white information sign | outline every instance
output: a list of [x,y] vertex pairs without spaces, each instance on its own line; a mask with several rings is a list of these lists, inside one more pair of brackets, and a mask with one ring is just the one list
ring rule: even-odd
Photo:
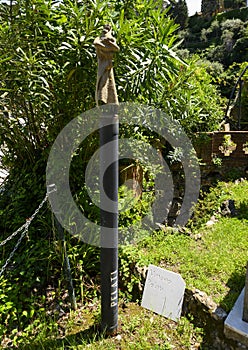
[[148,272],[145,284],[142,300],[141,306],[150,310],[156,313],[176,321],[180,318],[184,296],[185,288],[185,282],[179,274],[157,267],[153,265],[149,265]]

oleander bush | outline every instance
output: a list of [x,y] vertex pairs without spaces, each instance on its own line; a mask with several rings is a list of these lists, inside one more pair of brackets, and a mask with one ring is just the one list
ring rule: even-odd
[[[7,237],[30,217],[45,195],[45,168],[50,149],[56,137],[67,123],[84,111],[95,107],[94,97],[96,80],[97,62],[93,41],[101,32],[104,24],[111,23],[120,51],[114,61],[116,83],[120,101],[129,101],[151,105],[166,112],[175,119],[179,120],[189,136],[196,132],[217,129],[222,116],[221,98],[206,69],[197,63],[197,57],[186,62],[175,53],[180,44],[177,34],[178,27],[168,15],[168,10],[162,10],[162,1],[102,1],[98,0],[78,1],[65,0],[61,2],[40,0],[19,0],[0,4],[0,138],[1,166],[10,174],[1,186],[0,209],[0,230],[1,241]],[[0,290],[2,322],[0,330],[2,336],[17,333],[41,317],[46,318],[47,290],[51,289],[60,302],[67,285],[63,276],[60,246],[50,208],[45,206],[32,223],[28,236],[24,238],[21,245],[0,280]],[[99,250],[86,245],[66,234],[67,246],[77,298],[84,301],[99,295]],[[92,134],[90,139],[83,143],[78,153],[82,155],[82,163],[78,157],[73,165],[71,187],[77,189],[74,196],[80,195],[79,205],[83,208],[88,198],[85,193],[82,174],[93,152],[98,146],[97,136]],[[143,201],[122,223],[141,217],[144,209],[150,200],[149,196],[144,196]],[[1,249],[0,260],[2,266],[17,243],[15,239]],[[141,130],[137,138],[155,138]],[[128,134],[134,136],[134,132],[131,128]]]

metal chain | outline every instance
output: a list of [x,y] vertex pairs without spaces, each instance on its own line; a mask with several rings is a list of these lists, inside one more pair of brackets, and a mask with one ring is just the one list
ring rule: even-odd
[[28,232],[28,229],[32,221],[36,216],[47,200],[50,193],[56,191],[56,187],[53,186],[55,185],[51,185],[52,188],[52,186],[55,187],[51,190],[50,190],[47,192],[45,197],[30,218],[28,218],[25,224],[24,224],[17,230],[3,241],[0,243],[0,247],[4,245],[10,240],[13,238],[20,232],[24,229],[14,248],[10,254],[4,265],[3,265],[1,270],[0,273],[0,277],[1,277],[10,261],[14,255],[20,244],[22,240]]
[[43,206],[46,201],[47,201],[48,197],[48,192],[45,197],[42,201],[38,207],[35,211],[30,218],[27,219],[28,227],[32,221],[36,216],[40,210]]
[[27,219],[27,222],[21,226],[20,228],[13,233],[3,241],[0,243],[0,247],[2,247],[4,245],[13,238],[26,227],[27,223],[28,222],[31,223],[31,222],[37,214],[42,207],[46,201],[48,197],[48,195],[47,193],[45,197],[39,206],[35,211],[31,217]]
[[0,243],[0,247],[4,246],[5,244],[13,238],[20,232],[25,228],[26,224],[26,223],[22,225],[18,230],[13,233],[3,241]]
[[0,277],[1,277],[10,261],[18,248],[21,242],[24,237],[28,232],[28,226],[30,226],[26,224],[26,228],[25,229],[22,233],[15,246],[13,250],[9,256],[5,263],[2,267],[1,271],[0,272]]
[[[48,191],[45,197],[33,214],[30,218],[28,218],[26,223],[25,223],[13,233],[3,241],[1,242],[0,243],[0,247],[2,247],[4,245],[13,238],[26,227],[27,223],[27,222],[31,223],[31,222],[35,217],[43,206],[46,201],[47,201],[48,197],[49,194],[56,191],[56,187],[53,189]],[[54,186],[52,185],[51,185],[49,186]]]

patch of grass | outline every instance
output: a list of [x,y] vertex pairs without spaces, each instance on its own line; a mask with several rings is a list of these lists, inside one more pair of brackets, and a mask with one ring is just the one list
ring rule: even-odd
[[107,337],[97,332],[96,324],[93,317],[89,320],[89,310],[84,307],[74,312],[68,320],[60,320],[57,328],[65,330],[65,336],[57,335],[56,339],[48,339],[44,338],[28,343],[30,345],[22,346],[22,350],[41,350],[45,349],[54,350],[78,350],[87,348],[93,350],[104,349],[126,349],[135,350],[162,349],[166,350],[175,349],[189,349],[192,344],[201,343],[202,339],[202,330],[194,327],[190,321],[183,317],[178,323],[171,321],[142,308],[135,303],[129,303],[127,307],[119,307],[119,330],[117,335],[112,337]]
[[[173,230],[168,228],[158,231],[147,237],[140,244],[125,247],[120,250],[120,276],[125,283],[120,284],[121,291],[120,295],[125,296],[124,289],[133,294],[134,288],[140,282],[138,276],[133,274],[134,268],[143,266],[151,263],[181,274],[185,281],[187,288],[197,288],[205,292],[227,311],[232,307],[244,285],[245,269],[248,258],[248,181],[232,183],[220,183],[203,199],[199,201],[195,211],[194,224],[185,230]],[[48,317],[39,324],[30,324],[29,328],[16,334],[12,334],[12,343],[7,344],[7,348],[18,348],[24,350],[44,350],[109,349],[154,349],[179,349],[196,349],[202,347],[205,340],[204,328],[197,328],[194,324],[194,320],[183,317],[176,323],[142,308],[136,303],[120,303],[119,312],[119,335],[112,337],[106,337],[97,330],[100,318],[100,305],[96,298],[93,303],[82,306],[76,311],[59,318],[55,315]],[[233,199],[236,205],[237,215],[233,217],[224,217],[219,210],[221,203],[227,199]],[[217,221],[211,227],[205,223],[214,215]]]
[[[189,235],[179,232],[174,233],[170,230],[160,231],[149,237],[140,245],[143,257],[150,263],[156,264],[173,271],[180,273],[185,280],[188,288],[197,288],[202,290],[211,296],[228,311],[233,305],[244,284],[245,270],[248,259],[248,186],[248,181],[236,183],[219,184],[205,199],[205,202],[200,201],[201,214],[199,219],[200,225],[195,227]],[[236,204],[237,213],[237,217],[222,217],[218,210],[219,206],[225,199],[234,199]],[[206,226],[208,219],[215,213],[218,221],[210,227]],[[204,217],[204,203],[207,211],[206,217]]]

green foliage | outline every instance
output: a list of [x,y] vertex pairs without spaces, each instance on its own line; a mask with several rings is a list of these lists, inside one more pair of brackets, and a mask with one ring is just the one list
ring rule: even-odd
[[218,1],[214,0],[202,0],[201,3],[201,11],[203,15],[207,17],[211,17],[215,12],[218,8]]
[[244,7],[246,6],[246,1],[244,0],[224,0],[224,7],[228,9],[234,9]]
[[[232,182],[228,183],[220,182],[214,187],[210,189],[209,193],[202,194],[202,198],[198,200],[198,202],[194,209],[194,214],[193,218],[194,228],[195,229],[203,225],[214,215],[221,218],[220,209],[221,203],[228,199],[234,199],[237,210],[239,207],[241,211],[238,212],[239,217],[247,219],[242,210],[243,204],[246,200],[247,181],[240,182],[236,179],[236,183],[232,184]],[[231,182],[234,179],[230,179]]]
[[218,90],[212,83],[213,82],[213,78],[206,70],[199,60],[199,57],[195,56],[189,62],[188,66],[182,68],[177,78],[173,81],[168,89],[165,88],[163,99],[163,107],[168,114],[173,117],[176,115],[184,129],[189,134],[195,132],[216,130],[222,118],[223,114],[221,107],[222,101],[219,95]]
[[138,269],[146,264],[142,260],[142,256],[135,247],[131,246],[125,246],[120,248],[119,255],[119,280],[120,296],[122,296],[126,299],[135,301],[140,299],[140,294],[141,292],[139,288],[140,284],[140,275]]
[[[244,72],[248,65],[248,61],[245,61],[241,63],[236,63],[232,65],[220,75],[220,87],[223,92],[229,99],[236,83],[237,85],[234,94],[232,94],[232,98],[229,103],[228,116],[229,114],[229,121],[233,128],[237,128],[238,122],[238,117],[240,112],[240,126],[241,130],[247,130],[247,123],[248,101],[247,96],[248,76],[247,72],[248,71]],[[241,93],[241,101],[239,96],[241,84],[242,84]],[[241,75],[242,72],[242,78],[238,81]]]
[[185,0],[170,0],[168,5],[166,6],[170,6],[170,8],[169,15],[170,13],[173,19],[174,17],[175,22],[180,25],[180,29],[183,29],[187,27],[188,23],[188,9],[187,4]]
[[[86,5],[79,7],[70,3],[56,7],[49,3],[38,1],[31,1],[27,7],[25,2],[20,1],[14,8],[15,20],[9,23],[2,22],[1,33],[1,45],[5,48],[1,57],[4,62],[1,66],[2,70],[1,89],[2,93],[1,100],[1,130],[6,130],[1,135],[1,142],[5,154],[4,163],[10,168],[13,162],[15,167],[25,159],[32,163],[36,162],[36,151],[45,151],[60,129],[74,116],[92,106],[93,86],[89,86],[86,73],[88,68],[95,68],[95,63],[92,54],[92,40],[97,34],[95,22],[97,18],[91,18],[93,22],[83,20],[83,14],[87,11]],[[89,63],[82,67],[82,62]],[[89,37],[87,32],[91,32]]]
[[212,61],[217,61],[224,65],[226,68],[236,62],[241,62],[247,59],[246,45],[247,37],[247,30],[248,8],[243,8],[245,9],[224,12],[214,16],[208,15],[211,17],[195,17],[191,19],[188,31],[185,35],[185,47],[190,49],[192,53],[197,52],[201,52],[203,57]]
[[120,209],[119,222],[119,227],[128,229],[128,226],[139,222],[149,211],[151,204],[154,199],[154,195],[153,191],[143,193],[141,198],[138,197],[136,198],[133,190],[129,190],[126,186],[121,186],[119,190],[119,205]]
[[[124,2],[110,2],[107,7],[101,2],[74,3],[66,1],[56,6],[49,2],[33,0],[26,7],[26,2],[20,1],[10,8],[2,3],[0,10],[2,14],[0,20],[2,54],[0,68],[1,72],[1,130],[5,130],[0,135],[1,148],[4,155],[2,162],[8,169],[20,166],[25,159],[34,164],[42,153],[47,156],[51,144],[58,133],[73,117],[94,106],[95,78],[88,80],[89,76],[96,77],[96,55],[92,43],[99,34],[104,23],[108,22],[112,24],[121,50],[115,61],[116,81],[120,100],[129,100],[158,105],[164,96],[164,88],[176,79],[184,63],[177,56],[173,50],[178,43],[175,33],[178,27],[168,16],[168,10],[163,11],[152,1],[146,4],[140,1],[128,5]],[[179,118],[175,110],[174,117]]]
[[202,194],[202,198],[198,200],[198,202],[194,209],[193,219],[192,220],[189,224],[190,225],[195,224],[193,225],[199,227],[204,224],[215,214],[213,213],[217,212],[220,207],[221,203],[225,199],[223,199],[226,194],[226,192],[224,188],[223,189],[223,184],[220,184],[215,187],[211,188],[209,193],[204,195],[205,194]]
[[[188,288],[198,288],[205,291],[209,295],[226,310],[229,311],[233,305],[244,285],[245,271],[247,260],[247,237],[245,233],[248,225],[247,196],[247,191],[248,185],[247,181],[236,182],[220,183],[200,200],[195,209],[194,224],[190,228],[175,232],[170,229],[165,228],[162,232],[158,232],[144,240],[140,245],[140,249],[143,257],[148,259],[149,263],[158,264],[163,267],[173,271],[179,272],[185,278]],[[223,217],[220,211],[221,203],[227,199],[234,199],[237,212],[236,217]],[[212,226],[206,225],[207,221],[214,215],[217,220]],[[159,246],[159,250],[155,248]]]
[[216,84],[217,86],[222,84],[224,77],[224,68],[222,64],[220,62],[216,61],[210,61],[203,57],[203,58],[198,61],[198,64],[204,67],[209,75],[211,76],[212,80],[212,82]]
[[206,30],[202,30],[202,38],[206,41],[208,41],[208,48],[205,53],[206,57],[213,61],[214,60],[219,61],[227,67],[234,62],[241,62],[247,59],[247,56],[243,46],[247,39],[247,23],[237,18],[234,19],[228,19],[220,23],[217,21],[213,21],[210,27]]
[[[61,350],[65,350],[69,348],[71,350],[82,350],[86,348],[94,350],[103,350],[107,349],[112,350],[119,348],[133,350],[137,349],[142,350],[158,349],[169,350],[176,348],[186,350],[194,343],[198,344],[203,341],[204,329],[195,327],[193,316],[189,321],[186,317],[182,317],[178,323],[176,323],[153,313],[145,309],[134,303],[129,303],[127,308],[123,302],[124,307],[119,309],[119,335],[112,337],[107,336],[98,331],[95,322],[99,316],[94,307],[81,308],[75,312],[71,313],[69,319],[65,318],[58,320],[56,330],[54,322],[46,326],[44,323],[38,325],[39,333],[25,338],[20,344],[22,350],[38,350],[42,349]],[[54,329],[54,336],[48,331]],[[63,330],[66,330],[66,334],[63,334]]]
[[[74,2],[67,0],[57,4],[51,1],[35,0],[27,1],[19,0],[10,5],[0,4],[0,71],[1,75],[0,92],[0,147],[2,154],[1,165],[11,173],[1,188],[0,209],[0,220],[1,240],[5,238],[20,226],[35,210],[45,195],[45,167],[50,148],[57,135],[68,122],[83,112],[96,106],[94,99],[97,62],[93,41],[100,33],[105,22],[111,24],[121,50],[114,62],[117,88],[120,101],[132,101],[151,105],[161,108],[174,118],[179,120],[188,133],[216,129],[221,115],[219,95],[204,67],[197,64],[198,58],[186,63],[177,56],[176,49],[180,43],[176,34],[178,27],[168,15],[168,10],[161,11],[162,2],[126,1],[96,1]],[[1,336],[12,334],[13,341],[17,344],[18,332],[25,329],[28,335],[33,332],[30,322],[37,326],[37,320],[47,321],[47,308],[50,300],[47,295],[48,286],[52,288],[53,299],[68,309],[68,301],[62,298],[67,287],[62,271],[61,244],[53,229],[50,210],[44,210],[32,225],[28,237],[18,251],[0,283],[0,298],[4,303],[1,307],[2,320]],[[67,236],[67,250],[71,265],[77,298],[84,302],[99,296],[99,250]],[[84,184],[84,170],[93,152],[97,149],[99,142],[96,135],[92,135],[82,144],[71,166],[71,186],[76,201],[92,220],[97,220],[99,209],[92,206]],[[132,276],[130,266],[135,260],[131,251],[123,250],[120,256],[120,269],[123,282],[123,293],[130,297],[138,283],[138,276]],[[120,224],[125,227],[131,222],[138,221],[147,211],[152,199],[152,191],[144,194],[142,199],[121,217]],[[155,142],[158,137],[144,130],[135,133],[137,138]],[[5,262],[15,244],[10,242],[1,253],[1,265]],[[129,200],[120,189],[124,204]],[[144,181],[143,187],[148,189],[151,184]],[[133,130],[126,130],[129,136],[133,134]],[[121,138],[126,133],[122,131]]]
[[[122,51],[116,59],[116,78],[120,100],[126,99],[156,103],[157,96],[161,93],[155,80],[160,81],[160,88],[178,72],[178,59],[172,49],[176,41],[175,31],[177,27],[171,19],[152,2],[146,3],[139,1],[132,3],[110,1],[107,5],[101,1],[89,1],[82,3],[68,1],[55,5],[51,2],[35,0],[29,2],[18,0],[15,5],[9,6],[4,4],[0,4],[0,45],[2,49],[0,64],[1,77],[0,116],[0,143],[3,154],[1,163],[10,173],[8,180],[2,188],[0,208],[1,214],[0,225],[3,239],[21,225],[37,207],[45,192],[45,166],[50,147],[60,130],[74,117],[95,105],[94,98],[97,62],[93,41],[101,32],[103,25],[107,22],[111,23]],[[72,264],[72,271],[77,293],[84,300],[91,295],[95,285],[91,281],[92,275],[99,271],[99,256],[96,251],[84,245],[79,249],[80,243],[68,247],[68,254]],[[46,273],[46,278],[40,280],[41,289],[51,282],[52,274],[61,280],[61,262],[57,254],[49,254],[57,250],[56,245],[51,248],[37,246],[37,254],[44,255],[44,260],[40,266]],[[82,145],[83,163],[74,174],[71,184],[75,187],[74,194],[80,188],[78,193],[80,205],[84,207],[87,202],[86,191],[82,186],[80,170],[84,171],[88,160],[97,145],[97,140],[93,137]],[[49,214],[45,213],[44,218],[37,222],[29,236],[32,247],[36,244],[37,238],[53,240],[53,236]],[[30,268],[30,273],[26,277],[31,291],[39,273],[29,260],[22,268]],[[0,259],[3,264],[14,245],[10,245]],[[20,290],[12,288],[12,298],[16,300]],[[15,280],[20,272],[17,268],[14,275],[9,276],[10,280]],[[89,215],[96,216],[89,208]],[[80,286],[85,282],[84,291]],[[79,162],[75,162],[75,169]]]
[[124,10],[120,13],[120,17],[114,27],[117,33],[117,41],[120,46],[120,53],[116,62],[116,80],[120,99],[126,101],[134,101],[149,104],[156,104],[163,90],[164,85],[170,81],[178,72],[180,62],[182,63],[173,50],[176,43],[176,39],[175,32],[177,27],[172,20],[168,18],[167,13],[169,11],[154,10],[154,5],[143,5],[139,8],[143,15],[139,17],[135,16],[126,22]]
[[238,18],[242,20],[243,21],[247,21],[248,19],[248,11],[247,7],[243,6],[245,7],[241,8],[237,9],[237,8],[230,11],[223,12],[218,14],[217,17],[218,20],[221,21],[226,20],[224,19],[229,19]]
[[15,257],[15,262],[11,264],[11,267],[8,267],[6,275],[7,279],[3,277],[0,280],[1,299],[3,303],[1,307],[1,321],[0,326],[1,338],[8,333],[8,334],[17,332],[25,328],[26,325],[38,318],[45,317],[45,312],[44,305],[45,297],[42,292],[42,286],[47,279],[46,273],[49,262],[49,254],[51,251],[49,247],[49,243],[43,239],[34,245],[34,242],[28,241]]

